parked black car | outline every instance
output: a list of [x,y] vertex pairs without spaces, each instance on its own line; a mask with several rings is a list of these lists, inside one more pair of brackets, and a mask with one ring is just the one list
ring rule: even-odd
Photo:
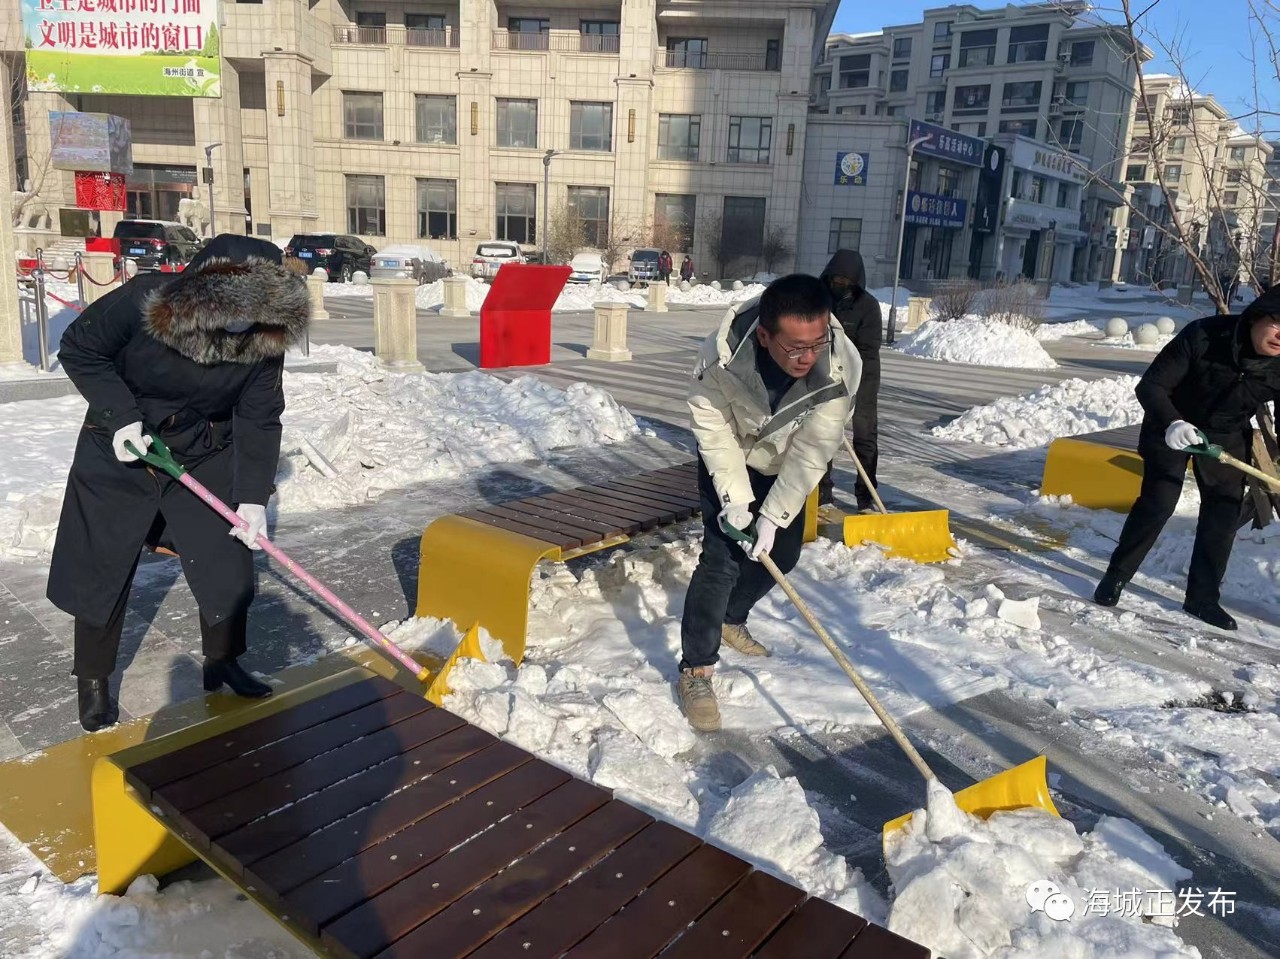
[[373,255],[377,252],[375,248],[366,244],[356,236],[328,234],[299,234],[292,237],[284,252],[285,257],[295,257],[306,264],[309,272],[319,268],[326,269],[331,281],[349,282],[356,271],[363,271],[367,275],[371,273]]
[[205,243],[191,229],[178,223],[151,220],[129,219],[117,222],[113,235],[119,243],[121,258],[135,261],[140,270],[156,270],[163,266],[174,268],[185,265]]

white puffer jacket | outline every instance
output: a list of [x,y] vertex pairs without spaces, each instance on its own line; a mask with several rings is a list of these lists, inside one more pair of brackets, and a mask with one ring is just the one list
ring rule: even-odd
[[689,396],[693,433],[722,505],[753,503],[753,495],[747,468],[779,477],[758,512],[784,529],[800,514],[810,492],[817,486],[842,443],[845,425],[851,416],[863,363],[834,316],[829,320],[830,347],[804,378],[796,381],[783,398],[776,413],[770,411],[767,392],[756,366],[758,311],[758,298],[737,305],[726,314],[718,330],[706,339],[700,351]]

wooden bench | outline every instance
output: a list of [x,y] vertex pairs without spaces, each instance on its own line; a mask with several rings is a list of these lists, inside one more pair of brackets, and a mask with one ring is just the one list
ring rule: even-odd
[[117,778],[112,795],[94,794],[105,801],[97,826],[104,891],[121,891],[148,864],[135,858],[125,870],[111,858],[128,843],[156,845],[175,837],[319,954],[344,959],[411,957],[493,959],[571,957],[694,959],[928,959],[930,951],[758,870],[732,855],[484,732],[368,669],[352,669],[338,678],[282,696],[262,718],[189,742],[176,735],[138,745],[101,761]]
[[1109,430],[1056,439],[1051,443],[1047,454],[1040,491],[1042,495],[1071,496],[1075,504],[1091,508],[1112,510],[1123,513],[1129,512],[1140,491],[1144,465],[1137,451],[1139,425]]

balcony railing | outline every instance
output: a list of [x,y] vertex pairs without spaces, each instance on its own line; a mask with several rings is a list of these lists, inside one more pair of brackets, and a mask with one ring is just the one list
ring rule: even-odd
[[619,54],[619,36],[580,33],[575,31],[554,31],[543,33],[521,32],[505,30],[495,30],[492,37],[492,49],[501,51],[585,53],[615,55]]
[[675,69],[700,69],[766,72],[780,72],[780,57],[776,55],[762,54],[716,53],[691,52],[671,50],[658,50],[656,56],[655,65],[660,68]]
[[459,30],[454,27],[439,29],[407,29],[399,24],[383,27],[364,27],[352,25],[334,25],[334,42],[341,44],[385,46],[390,45],[402,45],[415,47],[458,48],[460,39]]

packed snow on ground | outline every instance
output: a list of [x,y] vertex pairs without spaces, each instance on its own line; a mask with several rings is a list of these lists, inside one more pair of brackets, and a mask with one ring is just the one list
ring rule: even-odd
[[979,443],[984,445],[1023,449],[1044,446],[1056,438],[1134,425],[1142,421],[1143,411],[1134,393],[1138,380],[1135,375],[1094,380],[1072,379],[1019,396],[1001,398],[990,404],[971,408],[950,423],[932,429],[933,435],[943,439]]
[[[288,514],[355,504],[389,491],[432,479],[458,476],[497,464],[541,459],[549,450],[620,443],[639,433],[634,417],[603,390],[578,383],[562,391],[531,375],[509,383],[483,373],[399,374],[383,371],[371,355],[348,347],[315,346],[311,359],[337,361],[338,373],[285,373],[286,409],[277,494],[270,505],[273,513]],[[85,410],[83,398],[74,397],[0,404],[0,443],[9,451],[5,469],[0,472],[0,558],[41,559],[53,545],[65,480]]]
[[1053,342],[1069,337],[1098,335],[1105,326],[1105,321],[1083,320],[1056,322],[1047,322],[1040,325],[1034,331],[1035,338],[1041,342]]
[[958,320],[946,321],[928,320],[914,332],[901,334],[897,348],[906,354],[948,362],[1011,368],[1044,369],[1056,368],[1057,364],[1030,332],[995,320],[970,316]]

